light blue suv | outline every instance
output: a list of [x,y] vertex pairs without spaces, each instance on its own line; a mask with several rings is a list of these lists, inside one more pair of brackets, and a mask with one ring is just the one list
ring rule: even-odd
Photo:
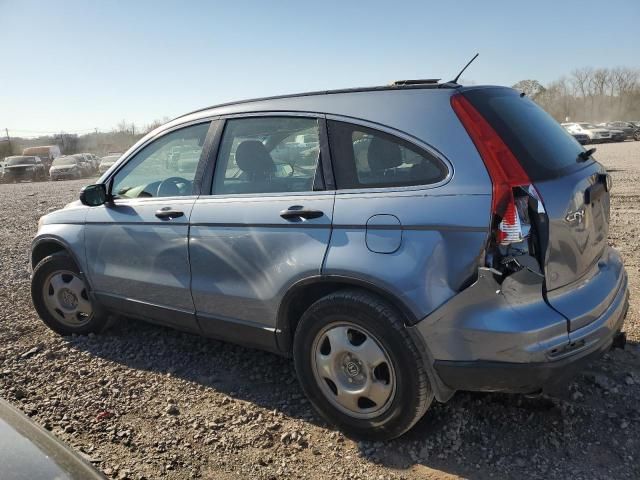
[[84,188],[79,201],[43,217],[32,248],[32,297],[37,312],[48,326],[63,335],[103,331],[112,312],[292,356],[302,388],[319,413],[351,435],[381,439],[402,435],[422,416],[434,399],[446,402],[456,390],[536,392],[620,339],[628,302],[627,277],[619,254],[607,244],[611,180],[604,168],[549,116],[527,98],[512,89],[407,81],[390,86],[304,94],[239,102],[208,108],[179,117],[145,136],[103,175],[98,184]]

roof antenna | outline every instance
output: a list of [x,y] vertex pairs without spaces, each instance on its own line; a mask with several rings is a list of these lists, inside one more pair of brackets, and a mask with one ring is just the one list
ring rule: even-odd
[[470,60],[458,74],[454,79],[446,83],[453,84],[457,84],[457,82],[459,78],[462,74],[468,67],[479,55],[479,53],[476,53],[474,57]]

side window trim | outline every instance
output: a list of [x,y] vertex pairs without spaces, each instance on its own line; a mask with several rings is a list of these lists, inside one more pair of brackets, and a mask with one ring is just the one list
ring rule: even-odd
[[[205,166],[203,170],[203,177],[199,197],[215,197],[219,198],[236,197],[250,197],[256,195],[251,193],[245,194],[224,194],[216,195],[212,193],[215,173],[225,128],[228,120],[261,117],[294,117],[317,118],[319,126],[319,134],[320,154],[315,178],[313,184],[313,190],[306,192],[274,192],[261,194],[261,196],[270,197],[275,196],[308,195],[335,189],[335,181],[333,175],[327,131],[326,115],[315,112],[291,111],[265,111],[263,112],[245,112],[228,114],[219,116],[212,122],[217,124],[211,140],[211,148],[207,157]],[[316,174],[321,171],[321,177]]]
[[217,118],[212,121],[204,143],[203,150],[196,172],[196,176],[194,194],[198,196],[202,195],[206,195],[210,192],[212,187],[213,173],[215,166],[215,161],[222,136],[225,123],[224,119]]
[[[110,198],[115,199],[112,195],[113,182],[117,174],[144,149],[157,140],[178,130],[205,123],[210,123],[205,139],[196,170],[196,176],[194,179],[194,191],[192,195],[188,196],[180,196],[175,198],[186,198],[199,195],[196,190],[196,186],[201,188],[202,183],[197,176],[202,174],[206,157],[205,151],[212,135],[213,125],[219,117],[210,117],[202,118],[174,126],[160,132],[139,145],[124,158],[113,172],[101,182],[105,184],[107,188],[107,194]],[[136,199],[126,199],[127,200],[141,200],[145,197]],[[160,197],[163,198],[173,198],[175,197]],[[116,199],[120,201],[124,199]]]
[[326,115],[319,120],[320,134],[320,165],[324,182],[325,190],[336,190],[336,184],[334,175],[328,133],[327,120]]
[[[334,187],[337,193],[370,193],[396,191],[412,191],[430,189],[441,187],[449,183],[454,174],[454,168],[452,163],[447,159],[443,153],[431,145],[418,138],[403,131],[395,129],[386,125],[373,122],[358,118],[332,114],[326,114],[326,123],[333,121],[345,123],[366,128],[384,133],[400,139],[410,144],[416,148],[424,151],[437,159],[445,166],[447,173],[443,179],[435,183],[401,186],[380,186],[370,187],[362,186],[354,188],[338,188],[337,183],[334,183]],[[328,144],[330,144],[328,129],[325,124],[325,131]],[[333,168],[331,174],[335,180],[334,174],[335,168]],[[332,168],[333,162],[337,160],[332,158]]]

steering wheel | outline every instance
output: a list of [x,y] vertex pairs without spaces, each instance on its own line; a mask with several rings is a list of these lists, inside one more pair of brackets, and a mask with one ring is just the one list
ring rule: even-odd
[[184,178],[180,177],[169,177],[161,182],[158,186],[156,194],[157,197],[178,196],[183,194],[179,186],[181,184],[187,185],[192,182]]

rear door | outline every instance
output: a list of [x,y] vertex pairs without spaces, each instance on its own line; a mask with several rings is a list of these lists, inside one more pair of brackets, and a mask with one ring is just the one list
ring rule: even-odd
[[320,147],[324,118],[315,115],[293,116],[279,114],[226,119],[219,145],[212,184],[208,193],[198,198],[191,216],[189,251],[192,273],[192,294],[198,320],[205,334],[274,350],[277,310],[283,295],[297,281],[320,273],[331,234],[334,198],[334,191],[325,189],[321,165],[326,147]]
[[[594,320],[593,315],[583,315],[580,310],[598,311],[605,308],[621,277],[620,269],[615,266],[604,265],[603,255],[606,249],[609,224],[609,181],[605,169],[591,157],[585,160],[578,157],[585,149],[551,117],[533,102],[512,89],[500,88],[472,88],[463,93],[489,122],[518,159],[541,195],[548,218],[548,244],[545,261],[545,278],[548,301],[559,311],[568,317],[570,332]],[[581,288],[586,297],[578,303],[565,301],[567,291],[576,291]]]

